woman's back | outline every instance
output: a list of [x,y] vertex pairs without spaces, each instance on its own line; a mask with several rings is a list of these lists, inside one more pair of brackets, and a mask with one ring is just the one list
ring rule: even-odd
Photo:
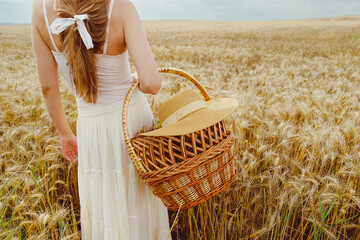
[[[123,44],[116,45],[111,43],[118,42],[125,43],[123,34],[119,33],[115,28],[111,28],[111,18],[114,4],[114,0],[110,0],[108,14],[108,21],[105,42],[103,46],[102,53],[95,54],[96,59],[95,63],[98,81],[98,92],[96,104],[109,104],[123,99],[132,83],[132,80],[128,58],[128,52],[125,46],[121,46]],[[47,32],[48,30],[49,36],[50,46],[53,48],[52,53],[62,74],[76,95],[76,90],[71,77],[70,68],[64,53],[60,51],[61,45],[58,38],[53,37],[57,35],[51,34],[50,26],[52,22],[48,19],[53,19],[55,11],[51,10],[53,15],[49,17],[48,8],[45,0],[43,0],[43,11]],[[94,104],[85,102],[80,96],[76,96],[78,106],[82,108],[94,106]],[[115,55],[108,55],[109,42],[112,46],[111,52],[114,53],[125,47],[125,49],[122,53]],[[113,39],[109,40],[110,31],[114,31],[111,35]],[[115,46],[120,46],[117,50]]]
[[[105,0],[109,2],[109,10],[110,24],[108,24],[109,28],[107,50],[105,54],[114,56],[119,55],[127,50],[127,46],[125,41],[124,28],[124,12],[127,8],[131,7],[131,3],[126,0]],[[46,13],[49,25],[53,22],[58,18],[57,13],[55,8],[55,4],[56,0],[38,0],[41,4],[38,15],[42,18],[41,25],[38,26],[40,32],[46,44],[52,51],[56,51],[56,47],[60,52],[63,49],[61,40],[59,36],[55,34],[51,34],[55,43],[53,44],[47,30],[46,21],[43,15],[44,13],[43,9],[45,1]],[[103,49],[101,49],[95,54],[104,54]],[[114,6],[111,8],[111,4]]]
[[[106,42],[101,48],[94,52],[96,57],[95,64],[97,68],[98,80],[98,95],[96,104],[88,103],[82,98],[77,96],[77,101],[80,106],[90,106],[98,104],[107,104],[123,98],[126,90],[130,87],[132,81],[128,57],[130,55],[136,67],[140,81],[139,90],[145,93],[155,94],[160,87],[161,78],[158,72],[141,23],[136,10],[132,3],[127,0],[108,0],[108,15],[109,19],[106,25],[107,29],[105,38]],[[51,33],[50,26],[58,17],[55,4],[56,0],[35,0],[33,8],[35,11],[32,22],[37,22],[37,29],[47,47],[50,49],[60,71],[75,93],[75,87],[71,75],[70,67],[63,53],[62,41],[58,35]]]

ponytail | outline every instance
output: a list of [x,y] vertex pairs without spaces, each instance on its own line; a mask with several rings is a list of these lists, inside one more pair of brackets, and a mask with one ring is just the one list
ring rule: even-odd
[[82,40],[76,24],[71,25],[60,34],[64,53],[70,67],[70,71],[75,87],[77,95],[83,98],[86,103],[96,103],[98,91],[98,80],[95,62],[96,58],[95,53],[100,51],[105,42],[108,8],[108,1],[100,0],[57,0],[57,5],[56,10],[60,18],[74,18],[74,15],[88,14],[89,19],[84,21],[86,27],[93,41],[94,48],[88,50]]

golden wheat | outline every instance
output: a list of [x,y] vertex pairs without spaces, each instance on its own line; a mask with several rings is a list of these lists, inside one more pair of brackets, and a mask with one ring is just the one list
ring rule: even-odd
[[[149,21],[144,24],[158,67],[174,67],[181,68],[195,76],[205,87],[211,97],[230,96],[238,99],[241,105],[226,122],[235,135],[234,151],[239,175],[234,184],[219,195],[199,206],[180,213],[172,233],[174,239],[360,239],[360,25],[360,17],[353,16],[345,18],[295,21],[239,22],[165,21]],[[0,26],[0,239],[80,239],[79,204],[77,188],[77,164],[66,161],[61,154],[56,130],[47,113],[37,78],[34,59],[31,47],[30,26]],[[162,90],[155,96],[148,96],[154,111],[163,100],[184,88],[192,88],[191,84],[180,78],[163,74]],[[75,131],[77,113],[75,99],[61,78],[61,89],[63,102],[71,127]],[[175,219],[176,212],[170,212],[171,224]]]

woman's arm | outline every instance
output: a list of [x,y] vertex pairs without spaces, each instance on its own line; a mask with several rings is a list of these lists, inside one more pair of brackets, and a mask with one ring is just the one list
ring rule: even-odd
[[60,137],[61,149],[63,154],[69,161],[73,161],[77,159],[77,143],[76,138],[67,122],[60,96],[57,64],[50,50],[44,41],[38,29],[39,23],[43,19],[42,14],[42,10],[41,1],[35,0],[34,2],[32,14],[32,40],[37,69],[40,82],[47,109],[51,118],[54,123]]
[[124,24],[124,29],[125,41],[131,57],[134,62],[137,72],[140,83],[139,89],[145,93],[149,93],[155,95],[161,87],[161,77],[159,73],[150,47],[146,37],[144,29],[142,23],[134,6],[130,1],[119,1],[121,9],[121,13],[122,21]]

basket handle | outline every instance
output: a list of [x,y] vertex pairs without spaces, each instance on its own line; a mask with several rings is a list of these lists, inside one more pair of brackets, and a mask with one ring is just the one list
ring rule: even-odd
[[[131,143],[131,140],[128,132],[127,125],[127,121],[128,109],[131,97],[136,88],[139,84],[139,81],[135,81],[128,91],[125,97],[123,105],[122,114],[122,124],[125,143],[131,159],[137,171],[141,174],[141,173],[145,173],[146,171],[145,167],[143,166],[141,162],[141,158],[136,155],[134,148]],[[180,69],[172,68],[160,68],[158,69],[160,73],[171,73],[176,74],[185,78],[189,80],[199,89],[205,100],[206,101],[210,100],[210,98],[203,87],[201,85],[194,77],[184,71]]]

